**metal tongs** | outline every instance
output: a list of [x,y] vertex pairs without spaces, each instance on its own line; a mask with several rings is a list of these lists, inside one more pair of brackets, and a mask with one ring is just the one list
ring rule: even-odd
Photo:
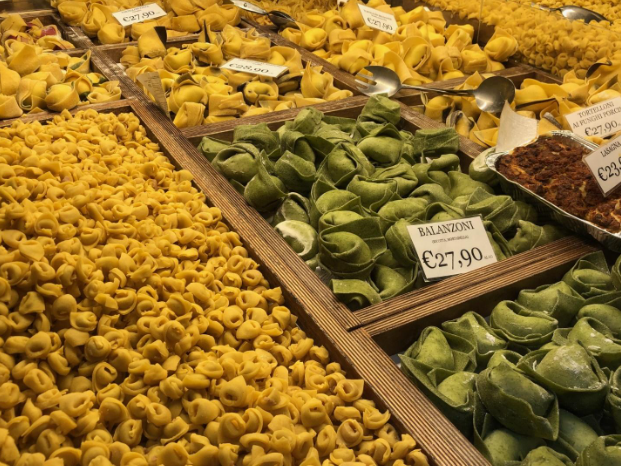
[[274,10],[269,12],[249,2],[242,0],[231,0],[231,3],[239,8],[252,13],[268,16],[272,23],[279,28],[284,28],[289,27],[298,28],[295,19],[289,15],[283,12]]

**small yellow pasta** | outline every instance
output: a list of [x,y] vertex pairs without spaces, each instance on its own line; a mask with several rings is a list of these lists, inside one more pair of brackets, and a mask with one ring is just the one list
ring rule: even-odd
[[88,110],[72,116],[65,112],[48,123],[18,123],[0,130],[0,404],[0,461],[10,466],[128,466],[210,464],[252,466],[319,465],[353,462],[374,466],[395,460],[411,466],[426,464],[411,436],[399,436],[373,402],[363,399],[364,381],[348,379],[338,363],[330,362],[330,354],[299,328],[279,288],[271,288],[257,263],[250,258],[238,235],[229,231],[216,207],[208,207],[186,171],[176,171],[133,114],[101,114]]

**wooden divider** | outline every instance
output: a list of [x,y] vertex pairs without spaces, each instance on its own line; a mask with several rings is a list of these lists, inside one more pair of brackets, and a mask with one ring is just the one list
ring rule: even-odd
[[386,353],[391,355],[405,350],[417,337],[424,328],[430,325],[438,325],[442,322],[456,318],[467,311],[474,310],[483,315],[487,315],[498,301],[514,295],[520,290],[556,281],[581,257],[602,247],[593,242],[586,242],[576,239],[574,244],[560,250],[553,248],[546,253],[540,252],[540,260],[527,263],[506,273],[495,275],[488,274],[487,279],[454,293],[442,297],[438,296],[435,300],[365,326],[365,330],[376,340]]

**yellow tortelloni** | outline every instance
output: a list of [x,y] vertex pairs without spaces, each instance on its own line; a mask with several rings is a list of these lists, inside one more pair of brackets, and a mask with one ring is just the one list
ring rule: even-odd
[[[552,130],[562,129],[571,130],[564,116],[587,106],[612,98],[621,96],[621,87],[618,83],[618,76],[621,69],[621,62],[615,62],[611,65],[605,64],[597,69],[589,79],[579,79],[574,72],[566,74],[561,84],[543,82],[533,79],[525,79],[517,90],[514,105],[516,111],[525,116],[539,120],[539,134],[544,134]],[[462,135],[484,146],[495,146],[498,132],[499,120],[497,116],[480,111],[472,98],[454,98],[438,96],[424,103],[424,114],[438,121],[445,121],[447,125],[452,126]],[[478,87],[484,78],[477,73],[468,78],[460,88],[470,89]],[[600,138],[590,138],[599,145],[605,141]]]
[[35,46],[24,44],[19,45],[15,44],[6,66],[0,63],[0,118],[12,118],[20,116],[25,112],[34,113],[46,110],[57,111],[72,109],[81,104],[118,100],[122,97],[118,81],[107,81],[102,75],[90,72],[90,50],[81,56],[72,57],[62,52],[56,53],[42,52]]
[[[329,362],[329,353],[300,330],[279,289],[271,288],[235,233],[228,230],[217,208],[207,206],[186,171],[177,171],[148,137],[134,114],[98,114],[90,109],[72,117],[66,112],[46,126],[36,123],[1,130],[15,145],[1,154],[1,174],[10,168],[21,178],[29,177],[16,156],[39,141],[48,142],[38,153],[38,163],[57,179],[65,178],[65,197],[49,188],[39,204],[55,199],[52,207],[58,214],[56,228],[78,225],[70,238],[56,242],[54,230],[40,218],[34,223],[39,232],[19,232],[19,217],[5,215],[11,208],[8,202],[0,206],[2,239],[9,255],[18,251],[32,278],[20,284],[17,276],[0,277],[0,302],[27,320],[13,327],[1,354],[0,408],[15,411],[8,430],[0,427],[1,461],[15,462],[20,456],[34,462],[58,459],[64,464],[177,465],[211,463],[280,466],[296,461],[311,465],[355,461],[371,465],[395,461],[415,465],[428,464],[410,436],[399,437],[389,422],[389,413],[380,413],[371,401],[362,398],[363,381],[348,380],[338,364]],[[59,334],[27,317],[34,315],[65,322]],[[116,163],[105,164],[89,178],[79,177],[90,164],[117,156]],[[44,304],[42,283],[55,285],[50,307]],[[21,453],[11,434],[18,432],[30,451]],[[28,197],[35,199],[43,180],[36,180]],[[110,188],[117,188],[117,197],[97,195]],[[86,134],[77,148],[73,134]],[[234,339],[238,349],[227,344]],[[28,388],[23,394],[18,383]]]
[[167,11],[166,15],[155,19],[134,24],[126,28],[122,28],[114,18],[111,13],[142,5],[138,0],[108,0],[104,2],[82,2],[70,0],[52,2],[53,6],[57,8],[61,17],[67,24],[80,27],[89,37],[96,38],[100,43],[105,44],[126,42],[130,40],[137,40],[144,34],[158,26],[165,27],[168,38],[184,36],[200,31],[203,24],[207,24],[213,30],[221,30],[227,25],[237,26],[242,18],[239,9],[216,0],[200,1],[193,0],[172,2],[157,2]]
[[395,16],[399,29],[393,34],[375,30],[364,24],[357,0],[349,0],[338,12],[316,13],[304,15],[298,23],[300,29],[286,28],[281,33],[284,37],[348,72],[355,74],[368,65],[385,66],[395,71],[403,82],[409,84],[419,84],[439,80],[453,79],[477,72],[497,71],[503,68],[502,62],[517,51],[517,42],[508,32],[498,32],[487,48],[483,50],[473,43],[474,28],[468,25],[462,26],[452,25],[448,27],[440,11],[431,12],[420,6],[406,13],[400,6],[392,8],[383,0],[372,0],[370,6]]
[[[352,95],[351,91],[337,89],[331,76],[322,72],[320,67],[303,66],[301,54],[293,48],[278,46],[271,47],[268,38],[259,36],[254,29],[243,31],[227,25],[221,32],[213,32],[209,26],[201,32],[198,42],[185,45],[181,48],[173,47],[165,49],[157,31],[148,32],[142,35],[137,46],[129,46],[122,54],[121,63],[126,66],[128,76],[142,87],[136,78],[143,73],[156,72],[160,75],[170,111],[174,113],[173,121],[177,127],[183,128],[235,118],[244,117],[345,98]],[[258,60],[287,67],[287,71],[277,78],[271,78],[216,68],[232,57],[238,57]]]
[[0,34],[2,38],[1,42],[5,50],[2,53],[4,59],[8,55],[6,50],[10,50],[15,42],[22,44],[36,45],[40,50],[62,50],[75,48],[71,42],[63,39],[60,31],[56,25],[44,25],[39,18],[30,19],[26,22],[19,14],[14,13],[6,15],[0,24]]

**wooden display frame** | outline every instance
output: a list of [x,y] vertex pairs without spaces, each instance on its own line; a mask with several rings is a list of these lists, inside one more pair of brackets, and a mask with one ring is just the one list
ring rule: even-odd
[[[150,138],[155,141],[176,166],[192,173],[197,187],[205,194],[208,204],[219,207],[226,222],[238,233],[252,257],[261,265],[265,276],[272,284],[281,286],[289,308],[299,319],[300,326],[318,343],[327,346],[333,360],[341,363],[351,376],[364,379],[366,383],[365,395],[375,401],[380,409],[389,409],[393,415],[391,421],[402,433],[410,433],[436,466],[489,466],[488,462],[436,407],[397,368],[389,356],[404,350],[424,327],[456,317],[473,308],[482,313],[489,312],[491,305],[506,297],[514,297],[519,289],[536,286],[559,278],[579,257],[596,249],[592,244],[572,236],[469,273],[451,278],[354,313],[348,310],[300,259],[288,245],[212,166],[194,147],[206,135],[231,140],[235,126],[264,122],[274,129],[296,116],[301,109],[295,109],[220,123],[179,130],[117,65],[111,54],[133,44],[96,45],[78,28],[64,26],[57,13],[45,10],[44,15],[52,16],[65,36],[81,47],[93,50],[93,62],[105,76],[120,81],[124,99],[119,101],[78,107],[72,113],[91,108],[104,112],[134,112],[141,120]],[[356,90],[353,76],[300,47],[296,46],[264,26],[257,26],[258,31],[269,36],[274,44],[297,48],[305,62],[323,66],[325,71],[333,75],[338,87]],[[401,102],[404,129],[439,128],[445,125],[418,114],[407,106],[422,103],[419,91],[405,91],[396,96]],[[344,100],[317,105],[318,110],[334,115],[356,117],[367,101],[366,97],[358,95]],[[557,78],[526,65],[519,65],[497,72],[519,83],[528,77],[549,82],[558,82]],[[464,168],[484,149],[473,142],[461,137],[461,160]],[[58,115],[50,112],[23,116],[21,121],[46,121]],[[432,84],[447,87],[459,85],[465,78]],[[169,44],[196,40],[192,36],[170,39]],[[10,125],[14,120],[0,121],[0,127]],[[39,15],[42,11],[31,11],[21,15]],[[69,52],[84,52],[78,48]]]
[[[394,404],[394,398],[383,388],[369,382],[372,373],[382,372],[382,367],[365,358],[361,363],[350,355],[357,355],[362,348],[357,335],[346,331],[332,316],[327,307],[323,307],[321,316],[306,309],[301,301],[297,299],[296,290],[300,283],[283,264],[279,256],[266,251],[251,219],[247,219],[244,210],[229,202],[224,192],[229,191],[228,182],[212,169],[206,169],[204,158],[196,151],[187,151],[185,139],[167,127],[167,121],[155,116],[150,109],[137,100],[126,100],[109,103],[106,109],[98,109],[104,113],[117,113],[132,112],[137,115],[151,140],[158,143],[161,150],[177,168],[186,169],[194,175],[195,185],[205,194],[208,204],[217,206],[221,209],[224,221],[239,234],[251,257],[261,264],[264,275],[273,286],[281,286],[288,306],[294,315],[298,316],[298,324],[317,344],[324,345],[330,352],[331,360],[340,363],[350,378],[365,379],[364,396],[374,401],[379,410],[390,410],[392,416],[390,421],[400,432],[412,435],[431,459],[431,464],[439,466],[485,466],[477,455],[463,454],[468,445],[466,439],[457,438],[450,445],[437,435],[438,427],[445,431],[447,421],[438,418],[427,416],[428,410],[422,405],[415,414]],[[35,114],[31,120],[43,122],[52,119],[52,115]],[[71,113],[76,114],[81,109],[74,109]],[[276,248],[280,245],[267,245]]]

